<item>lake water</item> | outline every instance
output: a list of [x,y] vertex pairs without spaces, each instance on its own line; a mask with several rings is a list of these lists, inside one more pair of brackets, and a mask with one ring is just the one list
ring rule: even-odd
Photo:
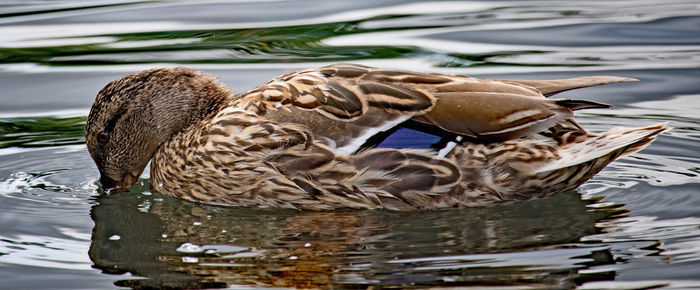
[[[700,24],[700,4],[697,0],[635,1],[449,1],[441,2],[300,0],[296,1],[34,1],[0,2],[0,289],[92,289],[122,287],[364,287],[451,286],[559,288],[700,288]],[[84,146],[84,120],[99,88],[124,74],[153,67],[185,65],[215,74],[237,91],[244,91],[283,73],[336,62],[354,62],[375,66],[496,78],[557,78],[604,74],[638,78],[640,82],[611,85],[567,92],[563,96],[612,103],[615,109],[577,112],[581,125],[597,133],[615,126],[641,126],[669,120],[674,129],[640,153],[614,163],[581,188],[541,200],[499,207],[422,212],[356,211],[319,212],[215,207],[181,201],[149,192],[147,174],[138,187],[122,195],[100,196],[96,184],[98,173]]]

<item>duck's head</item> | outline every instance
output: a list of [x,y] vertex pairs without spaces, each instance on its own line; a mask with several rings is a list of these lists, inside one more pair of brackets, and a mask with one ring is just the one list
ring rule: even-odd
[[100,172],[100,181],[104,189],[120,192],[126,190],[135,183],[159,146],[176,134],[215,112],[232,93],[214,77],[186,68],[161,68],[148,70],[127,75],[106,85],[98,94],[89,114],[86,127],[86,141],[88,149]]

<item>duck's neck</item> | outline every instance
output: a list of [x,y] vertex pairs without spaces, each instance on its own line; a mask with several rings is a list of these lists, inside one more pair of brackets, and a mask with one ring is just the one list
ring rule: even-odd
[[190,127],[194,126],[204,120],[213,117],[221,108],[227,104],[229,99],[232,95],[232,91],[213,79],[192,79],[190,83],[182,86],[182,88],[174,88],[168,96],[153,96],[148,104],[151,121],[147,123],[152,124],[152,135],[156,144],[155,148],[152,148],[151,157],[160,146],[181,132],[189,130]]
[[[194,98],[186,99],[176,99],[181,103],[177,106],[165,106],[160,110],[162,115],[160,123],[167,129],[159,138],[159,143],[149,158],[151,162],[150,173],[151,181],[150,185],[152,190],[168,194],[177,190],[181,182],[188,183],[180,180],[185,172],[181,172],[182,168],[187,166],[184,161],[189,150],[196,149],[200,134],[205,127],[199,126],[207,120],[214,117],[216,113],[230,103],[231,91],[224,92],[217,92],[213,94],[193,94]],[[173,111],[167,111],[166,107],[170,107]]]

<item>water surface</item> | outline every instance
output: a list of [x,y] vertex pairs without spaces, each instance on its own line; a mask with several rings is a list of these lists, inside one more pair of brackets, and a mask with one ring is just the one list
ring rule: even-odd
[[[695,1],[430,1],[107,1],[6,2],[0,5],[0,157],[0,289],[86,289],[122,287],[262,287],[517,286],[540,288],[700,288],[700,116],[700,5]],[[84,120],[99,88],[124,74],[154,67],[186,65],[214,74],[237,91],[245,91],[283,73],[337,62],[350,62],[393,68],[511,79],[559,78],[605,74],[638,78],[640,82],[618,84],[568,92],[563,95],[614,104],[614,109],[577,112],[579,123],[597,133],[615,126],[640,126],[668,120],[674,128],[642,152],[616,162],[577,190],[536,201],[499,207],[422,212],[356,211],[315,212],[206,206],[173,199],[148,191],[148,174],[144,175],[139,186],[122,195],[100,196],[96,182],[99,175],[84,146]]]

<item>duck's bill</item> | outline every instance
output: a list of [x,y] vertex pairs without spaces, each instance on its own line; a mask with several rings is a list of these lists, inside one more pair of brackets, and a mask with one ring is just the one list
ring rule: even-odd
[[105,192],[109,194],[117,193],[121,193],[126,191],[133,185],[138,181],[138,177],[127,173],[119,180],[115,180],[109,177],[105,176],[101,176],[100,181],[102,185]]

